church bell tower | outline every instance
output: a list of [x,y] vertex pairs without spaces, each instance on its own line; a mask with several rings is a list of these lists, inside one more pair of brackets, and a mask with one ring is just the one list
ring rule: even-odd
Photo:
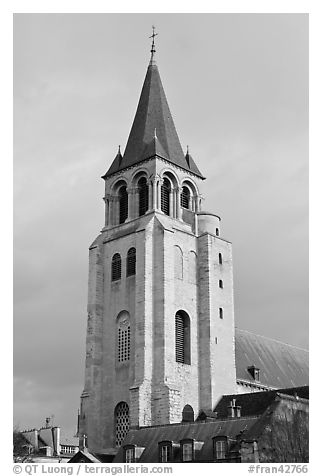
[[120,149],[105,175],[105,225],[89,249],[88,314],[86,348],[85,384],[81,399],[79,422],[79,436],[85,435],[88,448],[94,452],[107,451],[119,447],[129,428],[174,423],[196,419],[200,410],[213,409],[220,395],[233,393],[236,388],[234,337],[233,282],[231,243],[221,237],[221,218],[213,213],[201,211],[202,196],[200,190],[204,178],[189,152],[183,153],[164,91],[155,59],[154,31],[151,56],[132,127],[123,156]]

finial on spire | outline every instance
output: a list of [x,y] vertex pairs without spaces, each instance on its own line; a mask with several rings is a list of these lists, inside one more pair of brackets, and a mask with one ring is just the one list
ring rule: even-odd
[[150,65],[154,63],[154,55],[156,51],[155,48],[155,42],[154,40],[158,33],[155,33],[155,27],[153,24],[152,28],[153,32],[151,36],[148,38],[152,38],[151,53]]
[[122,153],[120,151],[120,144],[118,147],[118,154]]
[[157,139],[156,128],[154,130],[154,138]]
[[189,145],[187,145],[187,150],[186,155],[189,155]]

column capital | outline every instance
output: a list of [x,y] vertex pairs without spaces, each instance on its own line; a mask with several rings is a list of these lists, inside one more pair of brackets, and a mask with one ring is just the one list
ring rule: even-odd
[[128,194],[132,194],[136,193],[139,189],[138,187],[134,186],[128,186],[126,190]]

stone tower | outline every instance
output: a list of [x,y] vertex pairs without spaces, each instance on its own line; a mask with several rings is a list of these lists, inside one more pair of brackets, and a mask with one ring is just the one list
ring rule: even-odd
[[88,317],[86,347],[85,387],[82,394],[79,421],[79,434],[87,436],[87,446],[93,451],[108,451],[120,445],[129,427],[135,427],[173,423],[196,418],[201,409],[212,409],[221,394],[234,393],[236,386],[234,339],[233,278],[231,243],[220,236],[220,217],[212,213],[201,211],[200,185],[204,178],[188,151],[183,153],[163,88],[155,58],[155,48],[152,44],[151,56],[136,113],[124,154],[119,151],[103,178],[105,182],[105,225],[89,249]]

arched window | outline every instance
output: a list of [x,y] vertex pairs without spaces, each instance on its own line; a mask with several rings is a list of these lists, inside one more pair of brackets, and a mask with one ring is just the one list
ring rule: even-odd
[[135,248],[131,248],[128,250],[127,257],[127,276],[131,276],[136,274],[136,250]]
[[182,412],[182,422],[193,422],[194,420],[194,413],[193,408],[189,405],[185,405]]
[[119,253],[117,253],[113,255],[112,260],[111,277],[111,280],[114,281],[121,279],[121,266],[122,262],[121,257]]
[[221,266],[223,261],[222,260],[222,253],[219,253],[219,263]]
[[129,408],[127,402],[119,402],[115,408],[115,446],[120,447],[123,441],[129,430]]
[[188,315],[183,311],[178,311],[175,316],[175,344],[176,362],[190,365],[190,320]]
[[174,272],[175,278],[182,279],[183,279],[183,256],[181,248],[179,246],[175,246],[174,249]]
[[188,188],[189,187],[183,186],[181,195],[180,197],[181,207],[188,209],[191,207],[189,207],[190,201],[190,192]]
[[130,342],[131,338],[130,333],[130,321],[128,312],[122,311],[118,317],[117,324],[117,340],[118,340],[117,344],[118,362],[121,363],[126,362],[130,360]]
[[164,177],[163,182],[161,186],[161,209],[166,215],[170,215],[170,196],[171,186],[170,182],[168,178]]
[[124,223],[128,216],[128,196],[127,192],[126,187],[124,184],[119,190],[119,222],[120,224]]
[[138,182],[139,196],[139,216],[141,216],[145,214],[148,209],[148,186],[147,181],[145,177],[141,177]]

